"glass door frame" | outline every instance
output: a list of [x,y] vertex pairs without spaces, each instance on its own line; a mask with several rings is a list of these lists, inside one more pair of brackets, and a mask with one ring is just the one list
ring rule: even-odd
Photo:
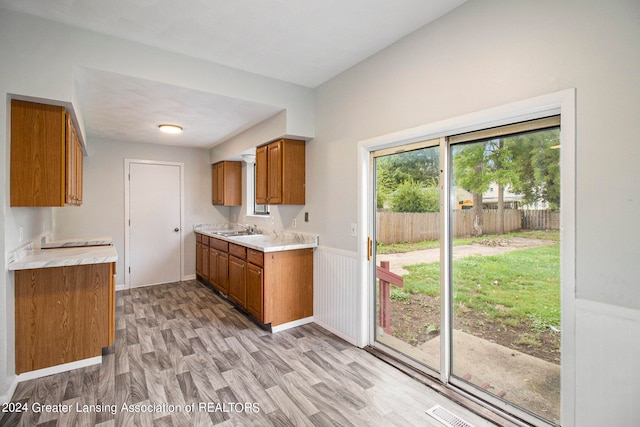
[[[562,320],[561,421],[561,425],[573,425],[575,420],[575,389],[576,377],[575,330],[575,218],[576,214],[575,185],[576,167],[575,163],[576,135],[575,88],[558,92],[430,124],[359,142],[358,185],[360,232],[359,251],[361,262],[361,333],[357,343],[362,346],[381,347],[375,343],[375,290],[373,285],[375,278],[375,264],[368,260],[371,250],[369,237],[375,236],[374,183],[370,156],[373,151],[469,132],[556,115],[561,115],[561,184],[562,188],[561,203],[561,294]],[[441,330],[441,362],[440,371],[435,373],[443,385],[479,403],[489,409],[518,421],[509,415],[513,413],[529,422],[541,423],[538,417],[530,418],[519,409],[498,400],[479,398],[465,390],[451,375],[451,321],[443,321],[442,326],[450,330]],[[450,205],[450,167],[441,168],[441,209],[447,209],[443,213],[443,234],[441,238],[441,262],[445,263],[441,271],[441,297],[443,301],[441,315],[451,319],[451,290],[447,285],[451,280]],[[449,143],[441,143],[440,163],[450,165]],[[403,361],[411,363],[407,358],[398,357]]]
[[[450,238],[447,232],[449,225],[449,177],[444,173],[446,169],[443,162],[448,161],[448,153],[443,153],[447,144],[445,137],[427,139],[420,139],[416,141],[406,141],[402,145],[378,149],[369,151],[369,160],[371,199],[372,204],[368,208],[371,212],[371,232],[368,236],[375,236],[377,231],[375,214],[376,198],[376,181],[375,158],[428,148],[437,148],[439,152],[439,164],[440,212],[446,212],[440,226],[440,262],[445,264],[445,269],[449,267],[449,256],[451,244],[442,240]],[[449,371],[442,368],[449,366],[443,360],[450,356],[450,331],[441,330],[440,337],[440,365],[438,369],[420,363],[387,345],[376,341],[376,332],[377,324],[375,319],[377,308],[377,296],[375,291],[370,291],[370,310],[373,317],[369,324],[370,330],[370,341],[368,345],[380,349],[405,363],[434,377],[438,377],[444,383],[449,376]],[[450,297],[447,291],[446,281],[449,277],[441,268],[440,285],[440,296],[441,300],[440,325],[450,325],[443,320],[450,315]],[[374,281],[376,277],[376,242],[371,240],[369,252],[371,276]]]

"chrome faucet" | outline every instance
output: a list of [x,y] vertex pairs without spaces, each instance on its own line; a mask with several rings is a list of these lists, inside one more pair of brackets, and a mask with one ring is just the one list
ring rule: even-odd
[[238,224],[238,226],[245,230],[248,234],[256,234],[258,231],[257,225],[251,226],[250,225]]

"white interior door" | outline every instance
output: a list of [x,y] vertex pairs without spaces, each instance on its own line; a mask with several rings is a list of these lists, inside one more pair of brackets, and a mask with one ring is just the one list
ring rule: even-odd
[[181,164],[166,164],[130,162],[128,169],[129,191],[128,203],[129,211],[128,232],[129,241],[128,266],[129,285],[132,287],[179,281],[181,277],[181,204]]

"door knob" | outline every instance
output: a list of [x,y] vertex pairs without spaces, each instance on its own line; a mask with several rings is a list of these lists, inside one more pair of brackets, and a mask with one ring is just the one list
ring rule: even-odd
[[179,232],[180,231],[179,227],[175,227],[177,228],[174,228],[174,232]]

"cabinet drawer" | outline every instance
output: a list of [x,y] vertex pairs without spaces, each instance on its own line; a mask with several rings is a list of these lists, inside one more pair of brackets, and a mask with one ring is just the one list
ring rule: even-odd
[[212,237],[210,239],[210,246],[214,248],[224,252],[228,252],[228,247],[229,243],[225,241]]
[[201,240],[202,245],[207,246],[209,246],[209,238],[208,236],[202,235]]
[[196,243],[201,243],[202,241],[202,235],[200,233],[196,233]]
[[253,264],[258,266],[263,267],[263,252],[255,250],[256,249],[247,248],[247,261]]
[[243,246],[238,245],[233,243],[229,243],[229,248],[228,252],[232,255],[236,256],[237,258],[246,259],[246,248]]

